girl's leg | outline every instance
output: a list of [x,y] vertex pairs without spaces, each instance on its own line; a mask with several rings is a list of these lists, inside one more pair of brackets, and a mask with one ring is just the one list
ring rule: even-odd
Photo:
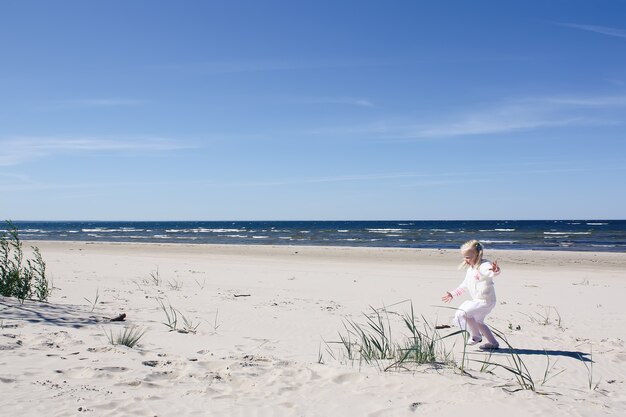
[[479,330],[476,322],[473,318],[467,317],[466,311],[458,310],[455,316],[455,319],[461,329],[469,332],[471,339],[477,342],[481,340],[481,334]]
[[476,325],[479,329],[483,336],[485,336],[491,346],[491,348],[497,348],[499,345],[495,337],[487,325],[483,322],[476,322]]
[[478,324],[474,318],[466,317],[467,327],[471,336],[471,338],[475,341],[479,341],[482,339],[481,334],[482,332],[479,327]]

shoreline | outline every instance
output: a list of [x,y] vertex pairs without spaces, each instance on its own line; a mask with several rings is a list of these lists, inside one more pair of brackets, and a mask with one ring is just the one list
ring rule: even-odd
[[[370,253],[385,254],[389,256],[396,255],[408,261],[418,262],[422,260],[420,255],[425,255],[429,258],[440,260],[453,258],[458,259],[459,249],[407,248],[344,246],[286,245],[189,243],[151,242],[108,242],[86,241],[30,240],[22,240],[25,247],[37,246],[41,248],[58,246],[63,247],[83,246],[92,247],[110,247],[151,248],[155,250],[167,252],[173,250],[180,252],[186,250],[190,250],[195,253],[266,255],[270,254],[285,255],[298,254],[302,256],[328,255],[346,257],[361,257],[361,253]],[[486,258],[517,264],[543,264],[550,258],[556,258],[562,261],[574,261],[578,264],[587,265],[594,265],[600,262],[604,264],[626,267],[626,252],[582,251],[554,250],[498,249],[486,248]]]

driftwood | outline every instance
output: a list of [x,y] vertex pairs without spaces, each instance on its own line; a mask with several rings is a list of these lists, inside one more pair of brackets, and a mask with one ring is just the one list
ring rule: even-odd
[[233,294],[235,298],[236,297],[248,297],[252,294]]
[[110,321],[113,322],[118,322],[125,321],[126,315],[125,313],[121,313],[121,314],[114,318],[111,318]]

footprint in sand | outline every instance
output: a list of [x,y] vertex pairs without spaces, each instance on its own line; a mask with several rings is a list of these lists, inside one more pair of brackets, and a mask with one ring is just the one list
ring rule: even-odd
[[360,374],[354,373],[347,373],[338,376],[332,379],[333,382],[338,384],[342,384],[358,382],[363,380],[364,376]]
[[146,376],[144,380],[148,382],[156,381],[171,380],[178,379],[180,376],[180,372],[171,370],[165,371],[156,371],[151,373]]
[[96,370],[101,371],[117,373],[124,372],[128,371],[129,369],[125,367],[113,366],[108,367],[96,368]]

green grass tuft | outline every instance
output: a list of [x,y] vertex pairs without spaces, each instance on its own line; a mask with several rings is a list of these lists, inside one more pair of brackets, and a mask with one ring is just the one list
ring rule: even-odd
[[[446,349],[442,340],[459,333],[459,331],[447,336],[441,337],[435,327],[422,316],[423,324],[421,328],[417,326],[412,303],[410,312],[401,316],[404,327],[408,330],[408,334],[399,334],[396,338],[390,318],[390,313],[386,308],[376,309],[370,306],[371,312],[364,315],[365,323],[345,319],[344,324],[345,332],[339,332],[339,341],[326,342],[328,353],[334,358],[341,357],[353,362],[357,361],[375,365],[385,371],[397,369],[407,369],[414,366],[424,364],[435,364],[439,365],[449,363],[451,355]],[[337,356],[329,345],[338,345],[340,350]]]
[[38,248],[33,246],[34,258],[24,260],[23,249],[23,245],[19,237],[19,233],[18,229],[12,222],[7,220],[8,232],[0,234],[0,295],[10,297],[15,297],[22,303],[27,299],[35,297],[40,301],[46,301],[50,295],[51,287],[46,275],[46,265]]
[[126,346],[130,348],[134,348],[140,340],[145,334],[147,330],[134,326],[126,327],[123,330],[119,331],[117,335],[113,335],[113,330],[110,330],[107,337],[111,345],[121,345]]

